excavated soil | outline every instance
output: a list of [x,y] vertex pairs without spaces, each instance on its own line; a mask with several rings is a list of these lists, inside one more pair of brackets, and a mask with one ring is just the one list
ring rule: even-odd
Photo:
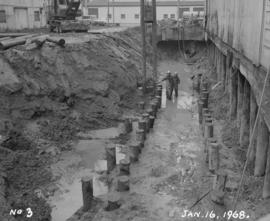
[[[51,220],[51,210],[46,201],[58,188],[52,184],[60,178],[52,175],[50,165],[58,162],[62,151],[68,151],[72,149],[76,141],[78,132],[83,132],[92,129],[114,126],[121,118],[124,111],[136,112],[136,104],[138,100],[137,88],[142,82],[142,76],[140,66],[141,57],[140,52],[140,32],[134,28],[115,33],[110,32],[95,34],[63,34],[57,37],[66,39],[66,44],[64,48],[52,43],[45,43],[41,48],[33,49],[28,45],[20,46],[1,52],[0,57],[0,124],[1,146],[0,150],[1,166],[0,186],[1,220],[13,220],[14,216],[9,215],[10,209],[23,209],[23,214],[16,216],[16,220]],[[31,208],[33,212],[32,218],[26,218],[27,208]],[[147,65],[147,79],[151,81],[151,72],[150,65]],[[151,53],[151,47],[147,43],[148,53]]]

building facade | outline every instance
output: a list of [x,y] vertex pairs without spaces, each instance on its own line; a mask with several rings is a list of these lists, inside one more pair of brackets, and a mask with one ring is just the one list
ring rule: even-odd
[[47,20],[47,12],[48,0],[0,0],[0,31],[15,30],[29,29],[34,28],[40,28],[46,26]]
[[[111,23],[116,23],[134,25],[138,25],[140,22],[140,0],[85,0],[83,4],[83,15],[86,19],[88,17],[95,18],[101,20],[108,21]],[[192,0],[179,1],[171,1],[163,0],[161,1],[157,0],[157,20],[160,20],[168,18],[174,19],[178,19],[178,12],[181,18],[183,14],[204,15],[205,0],[196,1]],[[150,3],[152,1],[147,1]]]

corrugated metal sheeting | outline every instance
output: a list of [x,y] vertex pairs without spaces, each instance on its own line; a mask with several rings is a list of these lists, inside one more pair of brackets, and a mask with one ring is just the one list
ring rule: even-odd
[[270,0],[207,0],[208,21],[207,28],[212,37],[219,37],[224,42],[241,53],[255,64],[261,64],[266,68],[268,68],[270,56]]

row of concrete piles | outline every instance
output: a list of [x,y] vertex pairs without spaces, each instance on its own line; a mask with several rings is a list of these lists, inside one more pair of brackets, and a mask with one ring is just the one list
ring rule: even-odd
[[[107,203],[103,210],[110,211],[117,209],[121,206],[120,199],[120,192],[126,192],[130,190],[130,181],[129,183],[130,168],[131,164],[139,162],[139,157],[144,147],[144,143],[148,133],[151,131],[154,126],[155,119],[157,116],[158,111],[161,106],[162,85],[157,85],[155,91],[153,98],[149,105],[146,106],[144,101],[139,102],[138,105],[141,112],[141,116],[140,119],[132,119],[126,118],[124,121],[124,130],[126,134],[130,133],[134,130],[133,125],[133,121],[138,121],[138,126],[136,130],[136,139],[126,145],[120,144],[110,144],[105,148],[106,152],[106,163],[103,165],[107,165],[106,172],[106,176],[113,178],[110,181],[109,193],[107,195]],[[93,185],[94,179],[93,177],[83,177],[82,180],[83,207],[83,211],[88,211],[91,209],[94,199],[93,188],[95,188],[95,185]]]
[[203,138],[204,152],[205,156],[204,158],[209,170],[214,176],[213,185],[213,189],[211,192],[211,198],[213,202],[223,205],[224,203],[225,188],[227,179],[227,175],[224,171],[220,169],[220,157],[219,153],[221,147],[217,139],[214,135],[214,126],[213,122],[212,113],[208,106],[209,92],[209,88],[208,83],[203,79],[201,74],[199,74],[196,79],[196,83],[193,86],[193,90],[197,91],[199,96],[198,101],[198,111],[200,131],[201,131]]
[[[239,130],[239,140],[240,148],[246,151],[249,167],[253,174],[258,177],[264,177],[263,193],[262,194],[263,198],[267,198],[270,197],[270,132],[265,122],[263,114],[258,112],[258,106],[253,89],[250,84],[241,72],[240,70],[239,59],[235,58],[233,52],[227,51],[222,51],[212,43],[208,49],[208,55],[213,64],[216,69],[216,75],[215,75],[217,82],[221,82],[222,88],[230,94],[230,107],[229,116],[230,120],[236,120]],[[258,120],[255,126],[255,120],[258,113]],[[253,138],[251,141],[252,133],[254,133]]]

